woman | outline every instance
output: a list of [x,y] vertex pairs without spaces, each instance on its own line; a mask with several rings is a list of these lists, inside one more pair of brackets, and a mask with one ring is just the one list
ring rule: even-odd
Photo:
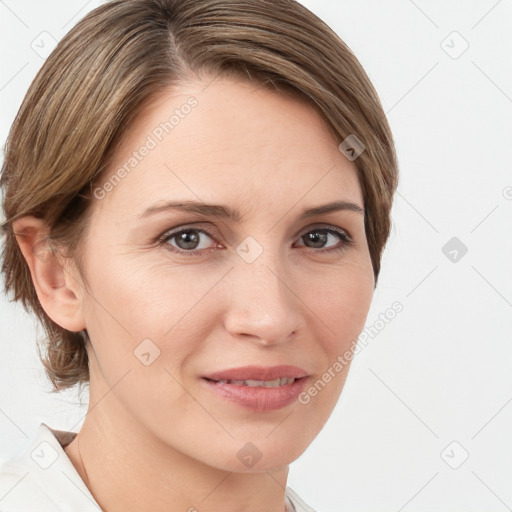
[[32,83],[8,137],[2,174],[5,212],[3,266],[7,291],[37,314],[48,335],[43,362],[56,391],[80,384],[89,384],[89,409],[79,433],[61,432],[43,424],[24,451],[1,468],[0,510],[158,510],[288,511],[313,510],[286,484],[289,464],[300,456],[326,423],[342,391],[356,339],[363,328],[380,271],[380,260],[390,229],[390,210],[397,183],[397,164],[391,133],[374,88],[350,49],[321,21],[300,4],[287,0],[114,0],[92,11],[63,38]]

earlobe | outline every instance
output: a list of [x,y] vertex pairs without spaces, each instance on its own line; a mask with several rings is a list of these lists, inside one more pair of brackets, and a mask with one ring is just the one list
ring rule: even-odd
[[13,228],[19,247],[28,266],[37,295],[42,307],[50,318],[56,323],[67,330],[75,332],[86,328],[82,310],[83,286],[80,279],[76,272],[72,272],[64,265],[65,259],[47,236],[48,229],[42,220],[32,216],[27,216],[13,222]]

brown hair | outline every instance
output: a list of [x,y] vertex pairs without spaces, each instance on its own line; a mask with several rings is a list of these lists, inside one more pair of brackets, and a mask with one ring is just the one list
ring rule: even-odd
[[47,240],[55,247],[60,246],[74,259],[81,274],[80,246],[87,224],[93,184],[107,167],[125,132],[146,103],[161,91],[203,73],[246,78],[277,91],[290,92],[309,104],[321,115],[339,144],[353,134],[366,148],[355,160],[365,204],[365,228],[376,284],[380,270],[381,255],[390,232],[390,212],[398,178],[398,166],[391,132],[378,97],[367,75],[350,49],[324,22],[295,0],[113,0],[91,11],[62,39],[46,61],[32,83],[16,116],[7,140],[0,184],[4,192],[5,242],[2,254],[2,271],[5,275],[5,293],[14,292],[13,301],[21,300],[25,308],[36,313],[46,332],[45,353],[41,358],[55,391],[88,382],[87,331],[70,332],[53,322],[44,311],[38,299],[27,264],[19,248],[11,222],[28,214],[43,219],[49,231]]

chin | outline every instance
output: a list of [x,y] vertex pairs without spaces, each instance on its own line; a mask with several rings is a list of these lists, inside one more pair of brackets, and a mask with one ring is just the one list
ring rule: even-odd
[[262,450],[256,451],[256,449],[247,447],[246,452],[239,457],[236,456],[226,460],[223,454],[223,460],[221,464],[218,463],[214,465],[223,470],[238,473],[258,473],[271,471],[271,472],[285,469],[302,454],[304,450],[300,451],[292,451],[281,452]]
[[302,455],[310,443],[305,439],[298,440],[292,435],[283,431],[282,435],[274,438],[274,433],[268,436],[268,431],[256,438],[247,437],[247,441],[243,441],[238,437],[222,447],[217,453],[211,453],[210,464],[225,470],[240,473],[256,473],[266,471],[276,471],[285,468]]

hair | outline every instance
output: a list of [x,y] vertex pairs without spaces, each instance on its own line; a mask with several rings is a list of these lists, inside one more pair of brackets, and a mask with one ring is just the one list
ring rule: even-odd
[[390,233],[392,199],[398,183],[398,166],[392,135],[376,91],[354,54],[332,29],[305,7],[293,0],[113,0],[91,11],[67,33],[47,59],[30,86],[12,125],[6,144],[0,184],[4,192],[3,209],[6,220],[3,224],[4,243],[1,269],[5,276],[5,294],[13,293],[13,301],[21,301],[26,310],[36,314],[45,330],[44,353],[39,355],[55,391],[89,382],[87,331],[71,332],[54,323],[42,308],[12,226],[14,220],[31,215],[43,220],[48,230],[46,240],[53,248],[62,247],[75,264],[84,278],[81,248],[89,218],[93,185],[102,175],[131,124],[151,99],[173,85],[182,84],[202,74],[247,79],[278,92],[293,94],[316,110],[339,144],[352,134],[364,144],[364,151],[354,160],[363,194],[365,210],[365,229],[376,285],[380,270],[381,255]]

